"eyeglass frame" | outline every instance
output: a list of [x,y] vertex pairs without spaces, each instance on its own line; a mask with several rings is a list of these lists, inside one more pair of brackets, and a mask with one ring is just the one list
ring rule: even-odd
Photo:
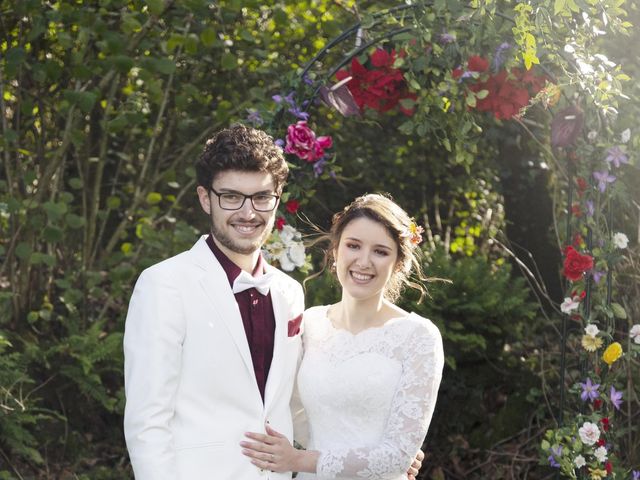
[[[256,211],[264,213],[274,211],[277,207],[280,195],[272,194],[267,194],[259,192],[249,195],[244,194],[240,192],[235,191],[229,192],[217,192],[213,187],[209,187],[209,190],[215,194],[218,198],[219,207],[226,211],[236,211],[242,209],[247,199],[250,199],[252,208]],[[229,194],[242,196],[243,198],[242,202],[239,207],[235,208],[228,208],[222,207],[221,201],[222,195],[226,195],[224,194]],[[255,196],[261,196],[259,195],[274,197],[275,201],[274,205],[271,209],[267,210],[261,210],[256,207],[253,198]]]

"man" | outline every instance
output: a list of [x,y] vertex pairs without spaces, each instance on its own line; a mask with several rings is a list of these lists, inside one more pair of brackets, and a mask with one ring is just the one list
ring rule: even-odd
[[240,444],[246,431],[263,431],[266,422],[292,439],[293,428],[289,405],[299,358],[301,354],[300,324],[304,307],[301,284],[264,262],[260,250],[273,228],[276,209],[288,172],[282,151],[266,133],[239,124],[218,133],[208,141],[196,166],[200,206],[211,220],[211,235],[202,237],[191,249],[145,270],[137,281],[131,300],[126,322],[124,342],[126,403],[124,429],[132,466],[137,480],[217,480],[290,479],[292,475],[260,470],[241,454]]

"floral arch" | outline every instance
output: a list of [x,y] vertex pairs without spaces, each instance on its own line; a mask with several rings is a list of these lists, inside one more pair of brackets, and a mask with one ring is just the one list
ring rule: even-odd
[[[410,3],[366,17],[328,43],[314,58],[291,74],[287,86],[268,104],[250,110],[247,121],[272,133],[287,154],[293,173],[277,222],[277,228],[264,251],[285,270],[308,270],[309,263],[296,222],[315,190],[315,184],[339,174],[342,169],[326,125],[318,133],[315,120],[321,112],[367,121],[392,111],[403,134],[434,139],[447,154],[446,161],[462,167],[471,175],[479,141],[486,128],[513,123],[537,143],[554,182],[557,218],[555,229],[563,264],[565,300],[555,304],[560,351],[559,404],[555,406],[555,424],[541,441],[541,462],[568,478],[640,478],[625,449],[630,448],[633,415],[630,406],[637,391],[637,379],[629,372],[640,353],[640,325],[633,323],[625,308],[616,299],[616,267],[628,249],[630,233],[614,223],[616,206],[630,197],[622,179],[634,162],[633,149],[639,141],[618,118],[629,76],[616,64],[593,48],[597,38],[605,33],[623,35],[630,27],[618,2],[588,2],[579,5],[572,1],[519,3],[509,6],[490,1],[467,4],[456,2]],[[464,247],[449,245],[453,252]]]

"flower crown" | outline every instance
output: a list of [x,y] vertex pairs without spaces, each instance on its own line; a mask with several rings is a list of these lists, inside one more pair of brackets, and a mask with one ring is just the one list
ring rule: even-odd
[[411,244],[415,246],[422,242],[422,233],[424,232],[424,228],[416,223],[412,217],[408,226],[401,233],[401,238],[409,238]]

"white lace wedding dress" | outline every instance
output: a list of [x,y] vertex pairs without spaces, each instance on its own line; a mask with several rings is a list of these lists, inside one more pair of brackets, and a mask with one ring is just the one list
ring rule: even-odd
[[299,474],[297,479],[406,479],[406,472],[422,443],[428,429],[435,405],[444,361],[441,337],[436,325],[415,314],[390,320],[382,326],[370,328],[356,334],[334,328],[327,316],[328,305],[308,309],[304,315],[304,355],[298,374],[298,392],[308,423],[308,449],[320,451],[316,474]]

